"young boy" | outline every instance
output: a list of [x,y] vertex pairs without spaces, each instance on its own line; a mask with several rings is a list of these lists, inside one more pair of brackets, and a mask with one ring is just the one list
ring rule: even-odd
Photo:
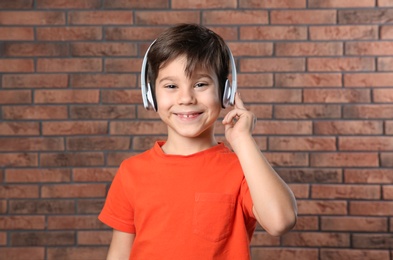
[[122,163],[113,181],[104,207],[99,217],[101,221],[113,228],[113,235],[108,254],[108,259],[172,259],[190,260],[221,259],[250,259],[249,244],[257,222],[271,235],[279,236],[290,230],[296,222],[297,211],[295,199],[291,191],[266,160],[252,137],[252,132],[256,119],[254,115],[246,109],[239,94],[235,95],[235,104],[232,110],[227,113],[222,122],[225,126],[225,136],[233,152],[222,143],[218,143],[214,136],[214,125],[220,114],[223,104],[223,93],[229,72],[231,53],[222,38],[202,25],[182,24],[168,29],[155,40],[147,54],[147,75],[151,90],[150,103],[167,126],[168,134],[166,141],[158,141],[150,150],[127,159]]

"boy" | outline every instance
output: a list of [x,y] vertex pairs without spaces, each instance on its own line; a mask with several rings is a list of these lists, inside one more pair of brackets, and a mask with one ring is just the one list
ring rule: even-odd
[[[223,143],[218,143],[214,136],[214,125],[227,98],[223,96],[228,75],[231,53],[222,38],[202,25],[182,24],[168,29],[156,39],[147,52],[148,92],[150,105],[156,110],[163,122],[167,125],[168,133],[167,140],[156,142],[153,148],[145,152],[127,159],[122,163],[113,181],[104,207],[99,217],[100,220],[113,228],[113,235],[107,259],[234,259],[238,260],[250,259],[249,244],[257,222],[271,235],[279,236],[290,230],[295,225],[297,212],[295,199],[291,191],[269,164],[260,151],[252,136],[252,131],[256,120],[254,115],[246,109],[239,94],[235,95],[235,106],[224,118],[222,122],[225,126],[225,136],[233,151],[229,150]],[[232,74],[236,73],[232,67]]]

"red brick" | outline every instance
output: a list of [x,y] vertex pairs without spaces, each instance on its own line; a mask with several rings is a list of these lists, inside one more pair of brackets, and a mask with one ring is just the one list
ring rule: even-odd
[[48,9],[82,9],[95,8],[99,8],[101,5],[100,0],[91,0],[77,1],[57,0],[36,0],[36,4],[37,8]]
[[82,214],[94,214],[98,215],[101,211],[103,207],[105,202],[105,198],[100,198],[102,199],[78,199],[77,202],[77,213]]
[[38,231],[36,232],[22,232],[12,233],[10,236],[10,242],[11,246],[48,246],[63,245],[61,246],[70,245],[74,245],[76,241],[75,240],[75,232],[66,231],[50,232],[42,232]]
[[331,73],[327,74],[323,73],[306,73],[308,74],[300,73],[280,73],[275,75],[275,86],[280,87],[341,87],[342,83],[342,78],[341,74],[337,73]]
[[338,71],[336,72],[345,71],[374,71],[376,66],[375,65],[375,58],[366,58],[360,57],[362,58],[308,58],[307,65],[308,71]]
[[136,122],[130,121],[126,122],[120,121],[113,121],[110,125],[110,134],[113,135],[138,135],[147,133],[156,135],[159,134],[165,134],[167,133],[167,129],[166,125],[159,121],[142,121]]
[[393,10],[389,9],[379,9],[358,9],[342,10],[338,10],[338,23],[341,24],[380,24],[389,23],[393,14]]
[[106,184],[57,184],[55,185],[43,185],[41,188],[41,197],[44,198],[83,198],[102,197],[106,197]]
[[16,0],[12,1],[4,1],[0,2],[0,9],[29,9],[33,8],[34,5],[33,0]]
[[258,121],[255,127],[254,132],[256,134],[278,135],[282,134],[287,135],[291,134],[292,135],[300,135],[311,134],[312,132],[312,126],[310,122],[300,121],[286,121],[282,120],[278,121],[260,121],[262,120]]
[[393,246],[393,239],[392,234],[358,234],[354,233],[352,239],[352,243],[354,248],[359,248],[378,249],[391,249]]
[[302,230],[309,230],[307,231],[315,230],[315,231],[319,229],[319,221],[317,216],[298,216],[296,224],[294,228],[292,229],[295,230],[299,231]]
[[117,171],[117,168],[74,168],[73,171],[73,180],[76,182],[111,182],[113,179]]
[[391,135],[393,134],[393,121],[385,121],[385,133]]
[[328,185],[324,184],[318,185],[320,184],[316,184],[312,186],[312,198],[321,199],[381,199],[380,192],[381,191],[380,186],[376,185],[341,185],[343,184],[337,185],[330,184]]
[[264,10],[232,10],[228,11],[224,10],[220,10],[216,11],[209,11],[203,12],[202,17],[202,22],[205,24],[226,24],[224,25],[231,24],[249,24],[253,25],[258,24],[268,24],[268,12]]
[[[228,45],[232,52],[234,56],[252,56],[250,57],[259,56],[272,56],[273,52],[273,44],[271,43],[257,42],[235,42],[233,43],[229,43]],[[261,77],[265,75],[263,75],[254,75],[254,77]]]
[[344,200],[299,200],[297,201],[298,207],[298,213],[301,215],[343,215],[347,214],[347,202]]
[[274,151],[319,151],[336,150],[336,138],[332,137],[274,137],[269,137],[269,150]]
[[298,42],[294,43],[286,42],[276,42],[275,45],[275,54],[278,56],[335,56],[343,54],[343,44],[334,42]]
[[381,38],[382,39],[393,39],[393,26],[381,26],[380,32]]
[[279,238],[270,236],[265,232],[255,231],[257,232],[254,232],[251,242],[251,246],[279,246],[280,244]]
[[141,12],[135,12],[135,23],[138,25],[170,25],[182,23],[200,23],[200,12],[196,11],[145,11]]
[[391,216],[393,213],[393,202],[391,201],[351,201],[349,206],[349,210],[351,215],[368,216]]
[[378,61],[378,71],[393,71],[393,67],[392,62],[393,64],[393,58],[389,57],[380,57],[382,58],[378,58],[377,63]]
[[165,138],[164,136],[160,137],[156,136],[152,137],[153,136],[136,136],[132,138],[132,150],[138,150],[143,151],[149,149],[153,146],[156,141],[161,140],[165,140]]
[[374,7],[375,5],[375,1],[373,0],[359,0],[355,2],[356,1],[348,0],[328,0],[330,1],[322,0],[309,0],[308,7],[311,8],[343,8],[370,7]]
[[269,248],[251,247],[251,253],[252,259],[259,260],[272,260],[270,259],[281,260],[296,259],[311,260],[318,259],[318,249],[306,248],[288,248],[281,246],[276,248],[272,247],[273,248]]
[[2,84],[3,88],[64,88],[68,86],[68,75],[64,74],[40,74],[36,73],[34,74],[13,74],[3,75],[2,80]]
[[336,105],[278,105],[275,107],[274,116],[275,118],[284,119],[302,119],[323,118],[341,118],[341,111],[340,106]]
[[99,90],[72,90],[35,90],[34,103],[39,104],[46,104],[69,103],[84,103],[82,104],[91,103],[99,103]]
[[142,102],[142,97],[139,89],[135,90],[103,90],[101,91],[102,95],[102,103],[105,104],[141,104]]
[[18,199],[23,198],[38,198],[39,196],[39,190],[37,185],[4,185],[0,186],[0,198],[5,198],[9,199],[16,198]]
[[236,8],[237,6],[237,1],[235,0],[219,0],[203,1],[183,0],[172,0],[172,8],[175,9],[192,9],[196,8],[201,9],[226,8]]
[[36,136],[40,134],[40,126],[38,122],[0,122],[0,136],[17,136],[30,135],[34,135]]
[[4,199],[2,200],[0,200],[0,213],[3,214],[7,213],[8,211],[8,203],[7,203],[8,201]]
[[44,56],[68,56],[68,48],[65,44],[45,43],[4,43],[4,56],[11,56],[15,57],[22,56],[31,56],[35,57]]
[[264,154],[267,160],[274,166],[306,166],[309,164],[308,157],[306,153],[298,153],[277,152],[273,153],[266,153]]
[[129,25],[133,24],[133,12],[125,11],[74,11],[68,13],[68,23],[72,25],[110,25],[114,24],[123,25]]
[[350,42],[346,43],[345,48],[345,54],[348,55],[376,55],[381,56],[392,55],[393,53],[393,42],[385,41],[376,42],[378,41],[373,41],[371,42]]
[[219,35],[226,41],[237,40],[239,39],[238,32],[238,28],[236,28],[232,26],[224,26],[220,25],[222,26],[210,26],[208,27]]
[[381,161],[381,166],[384,167],[393,167],[393,153],[381,153],[380,157]]
[[319,168],[297,168],[291,169],[284,168],[280,169],[276,169],[280,176],[288,183],[341,183],[342,177],[342,169],[333,169],[327,168],[329,169]]
[[[260,119],[271,119],[272,117],[272,111],[273,109],[271,105],[248,105],[247,103],[246,108],[247,109],[254,113],[257,118]],[[225,112],[221,112],[225,114],[229,111],[223,110]]]
[[304,198],[309,198],[310,185],[306,184],[289,184],[289,186],[292,191],[297,199]]
[[73,229],[71,230],[78,229],[99,229],[104,227],[104,224],[98,220],[97,216],[93,215],[94,216],[81,216],[75,215],[77,216],[49,216],[47,222],[47,229],[50,230],[66,230]]
[[5,182],[10,183],[31,183],[54,182],[71,182],[71,173],[70,169],[42,169],[44,168],[36,169],[31,169],[25,168],[23,169],[6,169],[5,176]]
[[318,167],[325,167],[329,166],[342,167],[375,167],[379,166],[379,159],[377,153],[369,153],[365,152],[361,153],[354,152],[350,153],[341,152],[337,153],[322,153],[310,154],[310,160],[311,166]]
[[389,169],[345,169],[345,172],[344,179],[346,183],[377,183],[388,184],[393,183],[393,172]]
[[[122,105],[104,105],[92,106],[71,106],[70,111],[70,118],[73,119],[128,119],[135,118],[136,110],[134,106]],[[0,126],[1,129],[1,123]]]
[[[63,258],[64,259],[99,259],[105,259],[107,255],[108,249],[107,247],[85,247],[80,246],[76,247],[49,247],[47,250],[47,259],[50,260],[55,260]],[[145,2],[147,1],[142,1]]]
[[271,24],[336,24],[336,10],[306,10],[286,11],[288,10],[282,11],[274,11],[274,10],[270,12],[270,20]]
[[[261,73],[255,74],[251,74],[243,73],[237,75],[237,79],[238,85],[239,88],[244,87],[272,87],[273,85],[273,75],[268,73],[260,74]],[[256,47],[254,51],[252,47],[256,45],[252,44],[251,48],[252,55],[256,55],[256,53],[263,52],[259,47],[262,44],[255,44],[259,46],[257,47]],[[230,45],[231,50],[235,52],[237,48],[238,45]],[[249,48],[251,44],[246,44],[247,48]],[[245,52],[245,49],[241,51]],[[231,48],[234,46],[234,49]],[[243,46],[245,45],[241,45],[239,46]],[[237,54],[240,55],[242,54]]]
[[135,72],[139,73],[141,69],[142,60],[133,58],[128,59],[118,58],[107,58],[105,62],[105,71],[110,72]]
[[378,26],[362,25],[350,26],[352,25],[344,25],[336,26],[332,25],[330,26],[312,26],[309,28],[310,36],[310,40],[378,40]]
[[304,103],[366,103],[371,101],[370,91],[365,89],[360,90],[356,89],[315,89],[305,89],[303,92]]
[[41,199],[30,200],[32,199],[24,200],[19,199],[17,200],[11,200],[9,203],[9,213],[12,214],[29,214],[27,215],[36,214],[75,214],[75,202],[72,200],[59,200],[47,199],[47,200],[40,198]]
[[393,103],[393,93],[392,89],[373,89],[373,99],[374,103]]
[[343,151],[386,151],[393,150],[393,137],[379,136],[377,137],[340,137],[339,140],[339,149]]
[[321,249],[320,254],[321,260],[337,260],[358,259],[381,260],[388,260],[390,259],[389,255],[389,251],[378,250],[360,249],[338,249],[336,248],[332,249],[328,249],[325,248]]
[[379,3],[376,5],[382,7],[387,6],[393,6],[393,1],[391,0],[380,0],[376,1]]
[[91,40],[102,40],[102,29],[98,27],[84,27],[80,26],[76,27],[70,26],[68,27],[50,27],[36,28],[36,39],[40,41],[70,41]]
[[41,230],[45,228],[45,216],[1,216],[0,219],[0,229],[3,230],[17,230],[36,229]]
[[245,27],[240,27],[240,39],[243,40],[307,40],[307,28],[302,26],[247,26]]
[[103,137],[68,137],[66,141],[67,150],[72,151],[78,151],[91,150],[95,151],[108,150],[128,150],[130,147],[130,137],[109,137],[105,136]]
[[344,115],[343,113],[344,118],[349,118],[370,119],[374,119],[385,118],[390,119],[392,114],[393,114],[393,106],[391,105],[384,105],[378,104],[380,105],[359,105],[345,106],[343,110]]
[[143,26],[145,27],[109,27],[104,29],[105,33],[104,35],[106,40],[147,40],[151,41],[155,39],[164,29],[165,28],[157,27],[147,27]]
[[117,8],[128,9],[132,9],[136,8],[140,9],[151,8],[158,9],[156,8],[161,8],[165,9],[169,7],[169,4],[167,0],[158,0],[140,1],[120,0],[104,0],[103,3],[104,8],[114,8],[119,9]]
[[71,75],[70,83],[72,87],[77,88],[110,88],[137,87],[137,80],[135,75],[131,75],[127,73],[121,74],[112,74],[106,73],[104,74],[75,74]]
[[3,119],[11,119],[15,120],[20,119],[63,119],[67,118],[67,108],[64,106],[3,106],[2,111],[3,109]]
[[244,8],[286,8],[284,9],[291,8],[305,8],[306,6],[306,0],[274,0],[256,1],[244,0],[240,0],[239,3],[239,7]]
[[3,104],[28,104],[32,103],[32,98],[31,91],[29,90],[0,90],[0,105]]
[[280,72],[301,71],[305,71],[305,60],[302,58],[245,58],[240,61],[240,70],[244,72]]
[[320,135],[320,134],[325,135],[383,135],[383,121],[365,120],[346,120],[344,121],[319,121],[313,122],[314,128],[314,133]]
[[322,233],[310,232],[291,232],[282,237],[282,244],[285,246],[309,247],[350,247],[350,234],[341,233],[327,232]]
[[13,247],[15,248],[9,247],[0,247],[0,255],[6,259],[44,259],[45,257],[45,248],[43,247]]
[[82,167],[83,166],[104,166],[104,157],[103,153],[99,152],[88,152],[90,153],[84,152],[85,153],[79,152],[75,152],[73,153],[49,153],[41,154],[41,158],[40,165],[43,167],[70,167],[74,166],[74,167],[78,166]]
[[0,59],[0,73],[3,72],[7,73],[10,72],[33,72],[34,70],[34,63],[32,59]]
[[72,56],[134,56],[137,54],[136,49],[136,45],[131,43],[104,43],[90,43],[85,42],[83,43],[71,43],[71,52]]
[[0,157],[0,167],[31,167],[38,166],[38,157],[36,153],[25,153],[19,152],[21,153],[3,153]]
[[75,58],[71,59],[67,58],[61,58],[57,59],[55,58],[49,59],[41,58],[43,59],[38,59],[37,64],[37,71],[40,72],[96,72],[102,70],[102,60],[97,58]]
[[67,121],[63,122],[42,122],[42,134],[45,135],[85,135],[104,134],[108,134],[108,123],[104,121]]
[[391,185],[387,185],[382,187],[383,195],[383,199],[386,200],[392,200],[393,198],[393,186]]
[[64,142],[63,138],[52,138],[30,137],[20,137],[12,138],[6,137],[8,138],[0,138],[0,151],[13,151],[17,152],[18,151],[60,151],[64,150]]
[[2,27],[4,28],[0,28],[0,40],[3,41],[9,41],[14,40],[12,41],[25,40],[27,41],[34,40],[34,29],[29,27]]
[[106,245],[110,244],[112,236],[112,231],[78,231],[78,245]]
[[3,25],[57,25],[61,25],[65,24],[65,16],[64,12],[57,12],[25,11],[21,12],[17,11],[2,11],[0,17],[0,24]]

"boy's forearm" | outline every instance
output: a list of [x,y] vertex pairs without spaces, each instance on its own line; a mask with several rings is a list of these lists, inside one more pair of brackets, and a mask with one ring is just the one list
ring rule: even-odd
[[269,233],[276,236],[281,235],[291,229],[296,222],[297,209],[295,197],[292,192],[286,184],[275,171],[264,157],[253,138],[251,136],[239,139],[231,146],[237,155],[241,164],[247,183],[249,187],[254,206],[254,213],[258,221],[265,230]]

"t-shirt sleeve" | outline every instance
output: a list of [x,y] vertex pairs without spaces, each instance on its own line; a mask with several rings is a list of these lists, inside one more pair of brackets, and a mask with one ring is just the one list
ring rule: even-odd
[[113,180],[111,185],[103,208],[101,212],[98,217],[98,219],[107,225],[117,230],[124,232],[131,233],[135,233],[134,218],[134,210],[128,194],[125,190],[124,185],[124,174],[126,173],[124,169],[124,165],[122,164],[119,169]]

